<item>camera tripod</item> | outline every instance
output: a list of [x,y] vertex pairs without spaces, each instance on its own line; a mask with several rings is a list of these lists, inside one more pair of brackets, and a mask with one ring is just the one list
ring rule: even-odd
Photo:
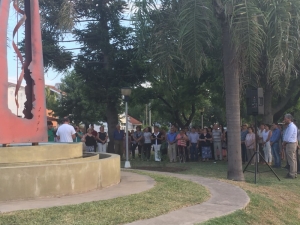
[[[250,160],[248,160],[248,162],[246,166],[243,171],[243,172],[248,171],[246,172],[251,172],[255,174],[255,185],[257,182],[257,174],[259,173],[258,168],[259,155],[261,158],[266,165],[268,166],[271,171],[277,178],[280,182],[280,179],[273,169],[270,166],[266,161],[262,155],[259,151],[259,148],[255,148],[257,149],[256,150],[253,154]],[[248,167],[251,163],[254,158],[255,156],[255,172],[247,170]],[[255,116],[255,135],[257,135],[257,130],[256,132],[257,126],[257,115],[253,115]],[[256,146],[257,147],[257,138],[255,138],[255,142]],[[266,172],[270,172],[268,171],[263,171]]]

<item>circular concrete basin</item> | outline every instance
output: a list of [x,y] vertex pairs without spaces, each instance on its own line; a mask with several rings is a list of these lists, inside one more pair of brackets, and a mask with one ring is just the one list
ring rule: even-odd
[[82,143],[71,144],[47,144],[36,146],[31,146],[23,145],[1,148],[0,149],[0,201],[27,199],[68,195],[76,194],[106,187],[120,183],[120,159],[119,155],[109,154],[103,154],[91,153],[82,155]]

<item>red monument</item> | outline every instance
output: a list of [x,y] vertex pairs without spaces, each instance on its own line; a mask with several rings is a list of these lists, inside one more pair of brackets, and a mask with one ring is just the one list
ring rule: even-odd
[[[7,52],[7,35],[9,11],[11,0],[0,0],[0,85],[0,94],[1,98],[0,111],[0,118],[2,122],[2,125],[0,129],[0,144],[19,143],[30,143],[47,142],[46,106],[45,103],[45,91],[42,48],[39,8],[38,0],[24,0],[24,10],[19,9],[15,0],[14,6],[18,13],[22,14],[23,17],[14,30],[14,35],[25,20],[25,60],[14,43],[13,46],[22,64],[22,71],[16,87],[16,97],[23,79],[26,81],[25,91],[26,95],[25,109],[24,109],[22,118],[18,117],[9,110],[8,105],[8,75]],[[17,97],[16,99],[16,103],[18,106]]]

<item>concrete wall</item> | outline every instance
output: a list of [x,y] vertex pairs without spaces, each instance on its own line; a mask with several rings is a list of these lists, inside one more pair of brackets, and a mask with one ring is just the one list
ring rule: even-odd
[[67,195],[76,194],[106,187],[120,183],[120,155],[108,154],[103,155],[103,159],[100,159],[98,154],[91,155],[91,157],[86,158],[70,160],[62,164],[59,160],[56,165],[54,162],[41,164],[32,165],[12,166],[0,167],[0,201],[24,199],[32,199],[36,198]]
[[49,144],[34,146],[27,145],[23,146],[19,146],[5,147],[0,148],[0,164],[5,163],[20,163],[27,162],[25,163],[34,162],[48,161],[55,160],[70,159],[75,158],[82,157],[82,143],[69,143],[71,144],[65,143],[67,144]]

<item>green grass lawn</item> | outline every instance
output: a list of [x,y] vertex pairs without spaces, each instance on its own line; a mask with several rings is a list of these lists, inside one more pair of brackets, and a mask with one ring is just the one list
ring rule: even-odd
[[[280,181],[270,172],[264,173],[260,173],[258,177],[258,183],[254,185],[254,174],[249,172],[245,173],[246,182],[237,182],[226,180],[227,172],[227,162],[219,162],[215,163],[211,162],[187,163],[170,163],[146,162],[137,160],[132,162],[132,168],[141,166],[154,167],[175,167],[183,168],[187,169],[178,173],[187,174],[192,174],[207,177],[216,178],[240,187],[247,192],[251,200],[248,206],[244,210],[240,210],[230,215],[210,220],[203,224],[208,225],[224,225],[264,224],[280,225],[283,224],[300,224],[300,177],[296,179],[292,180],[284,178],[288,171],[284,169],[275,169],[275,171],[282,181]],[[259,167],[259,171],[269,171],[268,167],[260,165]],[[250,166],[249,168],[254,170],[254,166]]]
[[145,192],[124,197],[114,199],[68,206],[56,207],[44,209],[21,211],[3,214],[0,214],[0,225],[86,225],[90,225],[95,224],[99,225],[106,224],[121,224],[135,221],[141,219],[152,218],[186,206],[194,205],[203,202],[209,198],[209,193],[204,187],[189,181],[186,181],[171,177],[143,172],[138,172],[155,178],[156,183],[155,187]]

